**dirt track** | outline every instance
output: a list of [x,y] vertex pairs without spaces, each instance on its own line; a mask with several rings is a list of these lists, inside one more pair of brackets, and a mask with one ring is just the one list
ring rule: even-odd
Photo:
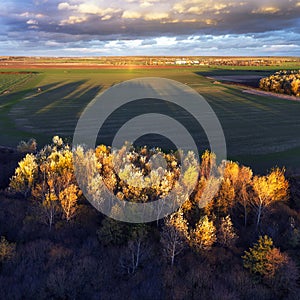
[[287,100],[296,101],[300,101],[300,98],[295,96],[292,96],[270,92],[260,90],[252,89],[246,89],[248,90],[243,90],[244,93],[246,93],[255,95],[266,96],[274,97]]

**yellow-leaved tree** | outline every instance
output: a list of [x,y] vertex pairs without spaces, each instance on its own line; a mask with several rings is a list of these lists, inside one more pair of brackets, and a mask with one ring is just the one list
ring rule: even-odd
[[288,189],[289,185],[287,180],[285,178],[284,173],[284,169],[274,168],[271,173],[265,176],[254,176],[252,185],[254,192],[254,196],[252,202],[255,208],[257,213],[256,225],[257,229],[259,227],[262,215],[267,208],[274,202],[282,200],[286,200],[288,195]]
[[185,219],[181,210],[176,212],[165,218],[165,224],[161,236],[161,242],[163,246],[164,250],[164,254],[167,259],[171,261],[171,265],[174,266],[175,257],[181,253],[187,246],[188,234],[188,225],[186,219]]
[[38,165],[36,161],[36,157],[32,154],[27,154],[24,159],[20,161],[16,170],[15,169],[15,174],[11,179],[10,184],[10,188],[17,192],[22,193],[26,199],[30,195],[33,185],[38,173]]
[[14,191],[23,193],[25,197],[32,195],[34,202],[39,209],[39,216],[42,221],[48,225],[50,230],[57,216],[63,216],[68,222],[74,216],[78,207],[77,200],[81,193],[76,181],[73,166],[73,154],[69,146],[64,144],[61,138],[54,136],[52,145],[47,145],[35,155],[29,154],[19,163],[19,167],[16,169],[15,174],[11,179],[10,186]]
[[80,195],[81,195],[81,191],[79,189],[75,184],[72,184],[67,186],[64,190],[59,193],[59,199],[65,217],[67,221],[70,221],[75,215],[77,211],[77,200]]
[[192,246],[194,246],[197,250],[201,251],[202,250],[210,250],[213,244],[215,243],[216,239],[216,229],[213,223],[213,221],[210,221],[206,215],[205,216],[201,218],[199,222],[196,225],[195,229],[192,230],[190,235],[190,239]]

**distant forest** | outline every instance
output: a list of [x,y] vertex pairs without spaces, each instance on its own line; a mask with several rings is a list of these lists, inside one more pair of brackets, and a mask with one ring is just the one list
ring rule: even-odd
[[0,65],[9,66],[24,64],[42,64],[46,65],[57,64],[82,64],[87,65],[92,64],[96,65],[119,66],[133,65],[138,66],[161,66],[165,65],[196,66],[231,66],[235,67],[242,66],[255,67],[264,66],[281,66],[284,64],[297,64],[300,62],[299,57],[233,57],[217,56],[213,57],[203,56],[121,56],[107,56],[75,57],[38,57],[16,56],[2,56],[0,59]]

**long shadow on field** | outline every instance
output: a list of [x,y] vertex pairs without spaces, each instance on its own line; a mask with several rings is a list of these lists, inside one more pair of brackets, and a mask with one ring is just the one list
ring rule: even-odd
[[[3,95],[0,95],[0,109],[6,108],[15,104],[19,101],[25,99],[23,98],[31,97],[37,94],[38,93],[36,88],[30,88],[32,89],[27,89],[16,92]],[[48,84],[50,85],[41,86],[41,89],[44,90],[52,89],[53,88],[59,84],[59,82],[55,82],[57,83]]]
[[[146,97],[131,101],[121,106],[110,114],[99,131],[97,139],[98,144],[104,143],[111,146],[115,136],[123,125],[130,120],[136,117],[148,114],[161,114],[177,121],[184,126],[187,131],[193,138],[198,150],[201,152],[206,150],[209,146],[207,137],[203,129],[197,120],[188,109],[169,101],[163,100],[165,95],[169,93],[170,95],[183,92],[172,84],[153,82],[147,83],[143,81],[139,84],[143,84],[147,93],[158,95],[158,99]],[[169,139],[162,136],[151,132],[161,132],[165,129],[170,133],[177,137],[176,141],[181,149],[186,150],[191,150],[190,145],[183,143],[185,136],[179,136],[176,127],[172,128],[161,128],[161,126],[167,126],[162,122],[145,118],[140,126],[130,128],[128,133],[129,141],[134,141],[135,134],[140,137],[133,143],[138,146],[159,147],[166,151],[171,150],[176,150],[177,146]],[[197,107],[198,103],[194,101],[193,106]],[[141,132],[146,134],[140,135]],[[194,109],[190,108],[191,112]]]
[[[10,113],[15,107],[21,104],[25,99],[34,95],[38,93],[36,88],[25,88],[27,89],[20,90],[16,92],[13,92],[0,96],[0,128],[2,129],[0,133],[0,144],[2,145],[15,146],[20,140],[24,139],[28,139],[34,135],[28,135],[21,130],[16,128],[14,116]],[[50,89],[56,86],[59,83],[54,83],[43,86],[43,89]],[[33,136],[37,138],[36,134]]]
[[92,86],[87,83],[87,81],[82,80],[77,82],[65,83],[61,82],[49,88],[41,87],[41,92],[31,97],[27,97],[12,108],[11,114],[16,124],[17,128],[25,131],[31,133],[44,135],[48,138],[54,135],[61,135],[65,137],[69,137],[73,135],[74,130],[80,114],[91,100],[99,93],[102,88],[101,86]]

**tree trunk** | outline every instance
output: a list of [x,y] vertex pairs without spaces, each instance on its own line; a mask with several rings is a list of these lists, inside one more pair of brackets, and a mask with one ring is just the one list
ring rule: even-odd
[[173,267],[174,263],[175,256],[176,246],[176,242],[174,242],[173,245],[172,253],[171,260],[171,264]]
[[137,248],[136,261],[135,268],[137,269],[139,265],[140,253],[141,243],[140,239],[137,243]]
[[261,215],[262,211],[262,204],[260,204],[258,208],[257,221],[256,225],[256,229],[258,229],[260,222]]

